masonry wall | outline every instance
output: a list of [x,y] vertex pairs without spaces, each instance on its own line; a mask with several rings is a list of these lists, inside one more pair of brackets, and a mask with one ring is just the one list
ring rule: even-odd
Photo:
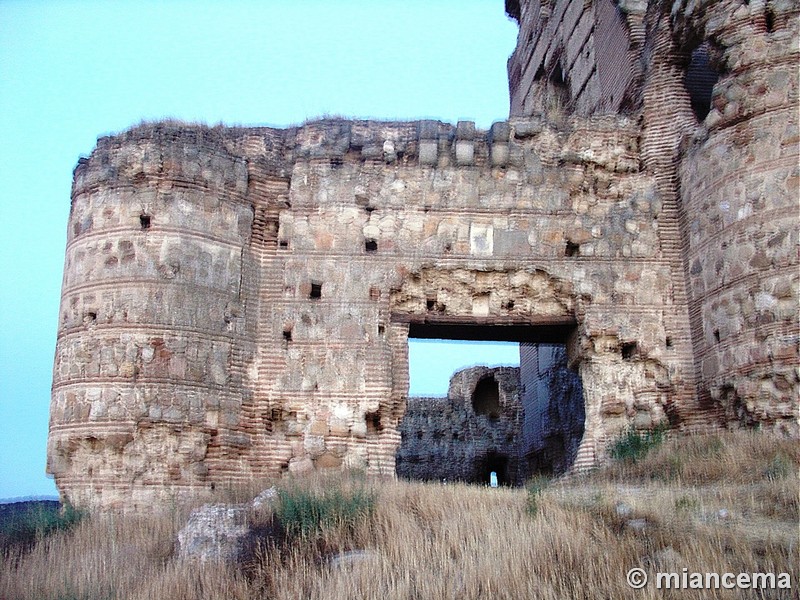
[[[582,386],[579,375],[569,367],[566,345],[521,343],[520,348],[520,388],[523,410],[523,419],[519,444],[524,473],[528,476],[535,474],[563,474],[573,466],[584,432],[585,410]],[[628,407],[620,406],[620,411],[627,411]],[[652,425],[648,418],[647,426]]]
[[[534,118],[497,124],[489,133],[437,123],[316,122],[297,129],[216,129],[158,124],[101,140],[96,151],[76,169],[62,312],[55,371],[49,466],[64,494],[81,503],[106,505],[154,497],[285,472],[301,473],[318,468],[359,468],[392,476],[408,388],[407,335],[411,323],[523,325],[545,337],[555,326],[572,330],[590,418],[583,459],[591,462],[605,439],[627,423],[615,406],[634,403],[640,420],[660,422],[670,410],[679,420],[681,394],[686,395],[685,348],[664,345],[677,327],[670,276],[661,251],[657,220],[661,205],[651,177],[640,171],[636,127],[624,118],[580,120],[561,130]],[[105,251],[119,253],[129,239],[137,255],[118,267],[107,265]],[[622,343],[637,343],[636,359],[623,363],[628,376],[618,379]],[[150,217],[150,227],[142,229],[143,213]]]
[[[472,367],[453,374],[447,397],[437,398],[409,397],[404,416],[400,423],[401,443],[397,451],[396,468],[399,477],[423,481],[489,483],[488,473],[495,470],[502,484],[520,484],[524,479],[525,473],[519,460],[521,439],[522,405],[519,393],[519,369],[514,367]],[[482,381],[494,382],[499,392],[499,410],[497,414],[482,414],[474,404],[476,389]]]
[[[322,120],[287,129],[203,127],[176,123],[147,124],[105,139],[75,169],[54,377],[47,465],[64,497],[77,505],[141,507],[179,495],[264,476],[352,467],[392,477],[408,399],[408,333],[418,326],[486,326],[524,331],[526,342],[565,343],[567,360],[581,378],[584,400],[584,433],[572,468],[590,465],[603,457],[608,439],[630,424],[645,428],[665,420],[684,432],[737,422],[763,422],[797,435],[797,224],[786,216],[797,197],[797,81],[797,7],[787,2],[756,3],[718,2],[702,14],[676,3],[674,16],[660,3],[627,2],[616,6],[599,1],[553,3],[521,2],[519,47],[509,62],[513,117],[482,132],[469,123]],[[703,40],[724,69],[706,123],[698,123],[684,78],[691,51]],[[609,37],[627,27],[627,49]]]
[[712,95],[712,109],[687,147],[679,169],[682,200],[687,219],[687,262],[692,295],[691,309],[700,323],[696,355],[701,376],[700,397],[719,408],[721,419],[730,426],[757,424],[780,432],[798,434],[798,422],[800,326],[798,320],[800,273],[798,262],[798,200],[800,196],[800,135],[798,131],[798,65],[800,61],[800,7],[797,3],[774,1],[720,4],[703,12],[682,5],[676,28],[684,40],[693,36],[712,42],[716,48],[716,66],[721,75]]

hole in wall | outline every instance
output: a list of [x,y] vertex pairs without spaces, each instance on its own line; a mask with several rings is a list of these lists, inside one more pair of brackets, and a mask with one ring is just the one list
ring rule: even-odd
[[493,483],[492,478],[492,473],[495,476],[497,485],[507,486],[513,483],[509,476],[509,457],[505,454],[494,451],[490,451],[480,458],[476,466],[475,480],[486,485]]
[[690,97],[692,110],[699,122],[703,122],[711,109],[713,89],[719,78],[719,74],[712,66],[710,58],[710,47],[708,42],[704,42],[692,51],[690,61],[684,77],[684,84]]
[[143,214],[139,216],[140,228],[144,230],[151,228],[152,220],[150,215]]
[[475,414],[489,417],[491,419],[499,419],[501,412],[499,387],[498,383],[494,377],[485,377],[479,381],[474,390],[472,396],[472,407]]
[[626,342],[621,345],[621,355],[623,360],[632,360],[635,358],[637,351],[637,342]]
[[667,336],[665,340],[665,345],[667,348],[671,348],[673,345],[672,338],[669,336]]
[[288,342],[292,341],[292,332],[291,328],[285,328],[282,333],[283,341]]
[[[473,392],[483,378],[495,387],[494,411],[500,418],[500,397],[499,384],[493,376],[481,376],[489,366],[510,365],[505,381],[515,381],[519,355],[519,344],[512,342],[499,343],[487,340],[427,339],[410,339],[409,347],[410,391],[405,414],[400,424],[401,444],[397,456],[397,475],[404,478],[435,481],[461,481],[484,484],[481,460],[487,452],[485,434],[490,433],[499,450],[507,446],[507,430],[515,427],[512,414],[494,421],[475,414],[472,406]],[[481,365],[475,374],[471,373],[469,367]],[[483,392],[478,389],[479,402]],[[453,378],[457,371],[464,373]],[[458,393],[458,398],[448,397]]]
[[764,15],[765,19],[765,29],[768,34],[774,32],[774,24],[775,18],[774,13],[771,6],[767,3],[765,3],[765,11]]
[[365,418],[367,431],[367,436],[377,434],[383,430],[380,411],[374,412],[369,412],[365,414]]
[[284,249],[288,248],[289,244],[290,243],[286,240],[280,240],[279,243],[279,247]]
[[320,299],[322,296],[322,288],[323,284],[320,282],[311,282],[311,287],[309,295],[309,299]]
[[570,241],[566,241],[564,256],[568,257],[574,257],[579,256],[580,248],[579,244],[574,243]]
[[[491,471],[495,470],[499,481],[517,486],[533,473],[564,473],[573,464],[583,433],[585,414],[582,385],[577,372],[568,366],[566,342],[574,330],[574,323],[557,326],[536,326],[416,323],[409,325],[409,396],[405,413],[400,423],[401,443],[396,457],[397,475],[402,478],[439,481],[462,481],[485,484]],[[517,382],[510,386],[502,373],[507,367],[488,373],[483,369],[495,365],[511,365],[519,369]],[[486,468],[491,453],[508,459],[508,470]],[[485,366],[472,374],[453,374],[476,364]],[[476,412],[496,413],[497,403],[500,408],[497,419]],[[492,403],[495,381],[500,402]],[[468,386],[459,382],[461,377],[469,378]],[[496,340],[513,343],[497,345]]]
[[377,332],[380,337],[384,336],[385,332],[385,326],[381,324],[380,323],[377,327]]
[[716,343],[720,343],[721,339],[720,331],[717,329],[716,328],[713,332],[713,336]]
[[376,240],[374,239],[366,239],[365,242],[365,251],[368,252],[376,252],[378,249],[378,244]]

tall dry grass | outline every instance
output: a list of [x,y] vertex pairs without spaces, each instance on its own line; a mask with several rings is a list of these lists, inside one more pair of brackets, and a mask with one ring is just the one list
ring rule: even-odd
[[[671,439],[637,463],[615,464],[591,474],[535,487],[533,505],[526,489],[493,489],[471,486],[352,480],[334,483],[344,490],[369,487],[377,494],[371,515],[346,525],[328,524],[313,536],[296,537],[281,532],[269,510],[252,513],[252,523],[263,535],[239,565],[182,562],[175,557],[174,541],[188,514],[188,506],[149,516],[93,516],[68,532],[59,532],[39,542],[29,553],[4,555],[0,581],[0,597],[4,600],[147,599],[366,599],[669,598],[759,598],[752,590],[728,591],[629,589],[624,578],[627,570],[638,565],[650,571],[745,572],[790,572],[794,589],[770,592],[768,598],[798,598],[798,451],[796,443],[747,432],[704,437]],[[312,492],[335,484],[327,479],[279,484],[290,490],[299,485]],[[358,559],[333,567],[329,557],[346,550],[365,550]],[[227,493],[228,498],[244,499],[252,490]]]

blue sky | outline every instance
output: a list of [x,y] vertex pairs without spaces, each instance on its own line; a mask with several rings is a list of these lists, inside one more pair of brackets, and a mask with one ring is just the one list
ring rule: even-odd
[[[72,171],[79,157],[90,153],[99,135],[121,131],[143,120],[172,118],[209,123],[286,126],[324,115],[389,119],[437,118],[450,122],[471,118],[481,129],[508,115],[506,60],[515,46],[517,27],[505,15],[502,0],[294,1],[89,1],[1,0],[0,5],[0,163],[0,256],[3,282],[0,286],[0,397],[0,498],[56,493],[54,483],[44,475],[49,400]],[[438,348],[424,341],[411,347],[412,394],[444,394],[450,372],[475,363],[509,364],[518,360],[515,345],[492,351],[474,346]],[[421,370],[414,365],[431,365],[434,356],[450,358],[448,363]],[[438,382],[425,379],[425,371],[438,376]]]

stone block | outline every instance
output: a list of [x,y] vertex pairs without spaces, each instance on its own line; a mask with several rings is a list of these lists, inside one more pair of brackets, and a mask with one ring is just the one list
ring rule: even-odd
[[510,138],[511,128],[507,121],[500,121],[492,124],[489,134],[489,142],[493,144],[504,142],[508,142]]
[[425,140],[434,140],[438,139],[439,133],[439,122],[431,120],[423,120],[418,122],[417,136],[420,141]]
[[456,140],[466,140],[471,141],[475,139],[476,134],[476,130],[475,123],[471,121],[458,121],[456,129]]
[[419,159],[419,164],[427,166],[434,166],[438,164],[438,142],[434,140],[420,140],[418,152],[419,154],[418,161]]
[[474,164],[474,141],[456,140],[455,145],[456,164],[460,166],[469,166]]
[[497,167],[502,167],[508,165],[510,156],[508,143],[493,143],[490,148],[491,162],[492,166]]
[[235,562],[243,548],[244,541],[249,529],[247,523],[247,508],[241,505],[219,505],[206,505],[194,511],[177,536],[178,557],[185,560],[196,560],[202,562]]

